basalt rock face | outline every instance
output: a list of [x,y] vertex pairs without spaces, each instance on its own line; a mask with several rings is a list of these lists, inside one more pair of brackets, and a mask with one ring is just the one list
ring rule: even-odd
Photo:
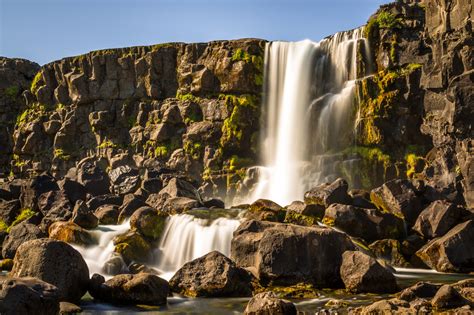
[[0,142],[0,175],[10,173],[10,162],[12,158],[13,144],[12,136],[17,118],[21,112],[25,109],[26,105],[22,92],[29,88],[36,73],[40,68],[38,64],[22,59],[12,59],[0,57],[0,139],[3,139]]
[[[110,184],[112,192],[123,194],[135,191],[140,185],[136,168],[159,166],[185,172],[203,186],[202,191],[225,194],[227,188],[233,187],[243,173],[238,171],[255,160],[263,68],[264,41],[254,39],[235,40],[196,44],[173,43],[151,46],[97,51],[73,58],[66,58],[43,66],[35,76],[30,89],[26,93],[27,107],[19,117],[13,137],[15,159],[12,163],[13,173],[24,176],[32,172],[51,171],[55,177],[64,176],[70,168],[80,166],[78,162],[87,157],[102,158],[109,169]],[[95,175],[100,169],[89,168],[85,170]]]
[[461,0],[447,1],[426,0],[422,1],[405,0],[382,6],[369,20],[365,30],[373,55],[375,74],[358,82],[359,96],[361,100],[356,150],[360,157],[360,174],[353,174],[361,186],[374,186],[393,178],[423,178],[439,192],[449,196],[450,201],[465,203],[472,208],[474,196],[473,189],[474,177],[472,169],[473,133],[474,57],[472,50],[474,44],[472,19],[474,7],[470,1]]

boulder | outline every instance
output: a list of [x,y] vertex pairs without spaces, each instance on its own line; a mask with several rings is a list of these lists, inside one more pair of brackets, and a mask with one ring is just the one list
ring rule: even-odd
[[39,196],[46,192],[60,190],[55,180],[51,175],[45,173],[35,177],[31,180],[27,182],[22,185],[21,190],[21,194],[20,198],[22,203],[23,208],[28,208],[35,209],[37,200],[38,200]]
[[64,242],[77,245],[84,246],[92,245],[96,243],[93,237],[89,232],[73,222],[57,221],[52,224],[49,228],[49,238],[59,240]]
[[248,303],[245,309],[244,314],[249,315],[297,315],[297,310],[295,306],[292,302],[278,298],[276,294],[272,292],[264,292],[255,295]]
[[148,305],[162,305],[166,304],[169,291],[169,287],[168,282],[153,274],[141,273],[137,274],[124,274],[115,276],[109,280],[104,282],[104,277],[94,274],[93,279],[94,281],[89,290],[90,294],[96,299],[115,304]]
[[143,200],[132,194],[127,194],[124,199],[122,205],[119,209],[119,222],[123,222],[126,218],[128,218],[137,210],[142,207],[148,206],[147,205]]
[[119,206],[113,205],[103,205],[98,208],[94,213],[98,220],[99,224],[106,225],[115,225],[118,223],[119,211]]
[[472,305],[473,303],[468,300],[461,295],[456,289],[449,285],[442,285],[437,292],[431,301],[433,308],[437,310],[450,309],[461,307],[465,305]]
[[132,261],[145,262],[149,261],[152,255],[151,246],[140,234],[134,231],[127,232],[129,233],[117,236],[113,240],[115,247],[115,252],[122,255],[123,258],[127,265]]
[[43,315],[59,314],[60,305],[60,294],[58,288],[48,283],[35,278],[27,277],[22,278],[6,278],[0,279],[0,313],[6,315],[27,314]]
[[433,298],[438,291],[440,289],[441,285],[428,282],[419,282],[414,285],[403,290],[399,295],[399,299],[404,300],[410,302],[420,298],[425,299],[429,299]]
[[137,190],[140,185],[140,177],[137,169],[132,168],[127,165],[122,165],[110,171],[109,174],[112,186],[112,191],[116,194],[122,195],[132,193]]
[[369,248],[374,255],[379,259],[386,261],[390,266],[408,268],[413,267],[403,253],[403,245],[398,240],[392,239],[384,239],[376,241],[369,245]]
[[97,227],[98,225],[98,220],[96,216],[94,214],[88,207],[86,203],[81,200],[77,201],[75,206],[73,210],[73,215],[71,221],[75,223],[81,227],[88,229],[93,229]]
[[198,201],[201,205],[201,198],[196,188],[191,184],[181,179],[175,178],[171,178],[168,182],[164,188],[157,194],[152,194],[148,197],[147,202],[149,205],[159,210],[160,210],[168,199],[179,197],[184,197]]
[[168,214],[164,212],[160,212],[152,208],[146,206],[140,208],[134,212],[130,219],[131,230],[139,232],[143,236],[156,240],[160,237],[165,227],[168,218]]
[[252,219],[262,221],[283,222],[285,218],[286,212],[281,206],[274,202],[270,200],[264,199],[258,199],[250,205],[244,216],[248,219]]
[[73,314],[78,314],[82,312],[82,308],[72,303],[66,302],[60,302],[60,309],[59,313],[60,315]]
[[340,178],[332,183],[325,183],[313,188],[305,193],[304,198],[305,203],[310,204],[314,204],[321,205],[327,207],[333,203],[346,204],[351,204],[351,198],[348,194],[348,183],[343,179]]
[[80,162],[78,166],[77,175],[78,182],[85,187],[86,191],[93,196],[97,196],[107,194],[110,192],[109,189],[110,183],[106,173],[99,165],[99,163],[91,158],[87,158]]
[[433,240],[417,251],[416,255],[427,265],[432,268],[442,272],[470,272],[474,271],[474,248],[472,245],[474,242],[474,220],[470,220],[456,226],[443,236]]
[[10,232],[3,242],[2,249],[2,256],[5,258],[9,258],[13,259],[15,255],[18,248],[24,243],[28,241],[38,239],[47,236],[36,226],[27,222],[23,222],[11,228]]
[[371,201],[375,204],[377,208],[384,212],[389,212],[405,220],[411,227],[415,222],[422,209],[422,204],[420,198],[417,196],[415,188],[410,181],[396,179],[385,183],[380,187],[373,189],[370,194]]
[[461,220],[468,215],[468,211],[447,201],[437,200],[432,203],[424,210],[420,214],[412,229],[424,237],[430,239],[442,236],[448,232],[452,228],[463,221]]
[[0,270],[3,271],[11,271],[11,270],[13,266],[13,260],[8,258],[0,260]]
[[358,293],[366,292],[375,293],[394,293],[397,289],[397,285],[395,277],[390,271],[381,265],[372,257],[359,251],[346,251],[343,255],[342,263],[340,269],[340,275],[347,290],[351,292]]
[[75,204],[78,200],[82,200],[84,201],[86,200],[87,192],[85,187],[81,184],[76,181],[72,180],[67,177],[62,180],[58,182],[59,187],[65,194],[68,198],[71,204]]
[[4,224],[8,226],[12,224],[17,216],[20,214],[21,210],[21,205],[20,200],[13,200],[9,201],[6,201],[0,202],[0,219]]
[[78,302],[86,292],[89,280],[89,272],[88,267],[81,255],[73,248],[65,242],[48,239],[38,239],[29,241],[22,244],[18,249],[14,259],[14,265],[10,275],[13,277],[35,277],[54,285],[59,289],[60,301]]
[[91,211],[94,211],[101,206],[106,205],[114,205],[121,206],[123,202],[123,198],[124,197],[115,195],[109,194],[104,195],[96,196],[87,201],[87,205]]
[[243,297],[252,295],[252,277],[250,273],[243,269],[236,266],[234,262],[219,252],[215,251],[186,263],[183,267],[179,269],[170,281],[171,290],[180,294],[192,297],[234,297],[239,296]]
[[353,250],[355,247],[346,235],[328,228],[320,227],[308,227],[264,221],[249,220],[242,223],[235,232],[231,244],[231,257],[239,267],[249,269],[262,283],[271,282],[275,284],[290,285],[302,282],[310,283],[318,287],[339,287],[343,285],[339,273],[339,268],[342,262],[342,253],[348,250]]
[[225,205],[224,201],[221,200],[216,198],[210,198],[212,199],[205,200],[203,203],[204,207],[208,208],[212,208],[225,209]]
[[157,208],[163,212],[165,212],[171,214],[178,214],[197,208],[201,207],[201,205],[199,201],[186,197],[173,197],[175,198],[170,198],[166,200],[161,209]]
[[[44,216],[48,216],[48,214],[53,213],[66,215],[72,212],[72,207],[67,195],[63,191],[57,190],[56,191],[52,191],[44,193],[39,196],[37,204],[39,209]],[[58,218],[58,216],[54,216],[54,218]]]
[[390,213],[383,213],[376,209],[368,209],[358,208],[350,205],[336,204],[331,204],[326,210],[323,221],[326,225],[333,226],[341,230],[354,237],[358,237],[370,242],[381,239],[388,238],[392,238],[396,239],[401,238],[405,235],[405,228],[403,220]]

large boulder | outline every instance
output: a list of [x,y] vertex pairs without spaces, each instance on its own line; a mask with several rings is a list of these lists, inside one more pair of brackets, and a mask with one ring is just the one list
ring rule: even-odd
[[342,262],[342,254],[347,250],[353,250],[355,247],[346,235],[328,228],[320,227],[306,227],[288,224],[252,220],[243,222],[235,232],[231,245],[231,257],[239,267],[248,268],[262,283],[271,282],[275,284],[291,285],[303,282],[310,283],[319,287],[339,287],[343,285],[339,273],[339,268]]
[[140,177],[137,169],[132,168],[127,165],[123,165],[113,169],[109,172],[109,176],[111,181],[111,187],[113,192],[117,194],[121,194],[121,195],[135,192],[140,185]]
[[323,223],[337,228],[354,237],[358,237],[370,242],[381,239],[388,238],[398,239],[403,237],[405,234],[405,226],[403,220],[390,213],[383,213],[376,209],[365,209],[356,207],[349,205],[337,204],[333,204],[327,208],[323,219]]
[[470,220],[456,226],[443,236],[431,241],[419,250],[416,254],[419,257],[431,268],[444,272],[470,272],[474,271],[474,245],[474,221]]
[[80,226],[87,229],[93,229],[97,227],[98,225],[98,220],[94,213],[90,210],[85,202],[81,200],[80,200],[78,201],[77,201],[73,210],[73,213],[71,221]]
[[438,310],[451,309],[461,307],[467,305],[474,305],[474,303],[470,301],[465,298],[455,289],[449,285],[443,285],[436,293],[431,302],[434,309]]
[[152,239],[157,240],[161,235],[165,227],[168,218],[168,214],[164,212],[158,211],[150,207],[145,207],[140,208],[134,212],[130,219],[131,230],[137,231],[144,236]]
[[188,296],[195,297],[220,297],[243,296],[252,296],[252,276],[245,270],[236,266],[234,262],[219,252],[215,251],[185,264],[170,280],[170,286],[172,291]]
[[162,212],[165,212],[171,214],[178,214],[197,208],[201,207],[201,203],[198,200],[186,197],[174,197],[166,200],[163,205],[161,209]]
[[21,210],[21,204],[20,200],[2,201],[0,198],[0,219],[4,224],[8,226],[12,224],[17,216],[20,214]]
[[90,194],[94,196],[103,195],[109,193],[109,186],[110,184],[109,179],[103,168],[101,166],[99,162],[92,159],[93,158],[85,159],[79,163],[77,173],[78,182],[85,187],[86,191]]
[[119,215],[119,206],[113,205],[103,205],[98,208],[94,213],[98,220],[99,224],[106,225],[116,225],[118,221]]
[[292,302],[278,298],[276,294],[272,292],[264,292],[256,295],[249,301],[243,314],[250,315],[297,315],[297,310],[295,306]]
[[132,194],[129,194],[124,197],[123,203],[119,210],[119,222],[123,222],[126,218],[128,218],[137,210],[142,207],[144,207],[148,205],[140,198]]
[[422,209],[422,204],[420,198],[417,196],[415,188],[409,180],[397,180],[399,179],[387,182],[380,187],[373,189],[370,194],[371,201],[382,211],[391,213],[405,220],[411,226],[414,224]]
[[379,264],[375,259],[360,251],[347,251],[343,254],[343,258],[340,270],[340,274],[347,290],[356,293],[366,292],[377,293],[394,293],[397,289],[397,285],[395,277],[390,271]]
[[413,228],[417,232],[424,237],[430,239],[442,236],[457,224],[462,222],[462,218],[468,216],[468,211],[458,206],[447,201],[437,200],[432,203],[424,210],[420,214]]
[[79,200],[86,200],[87,192],[85,187],[81,184],[67,177],[64,178],[64,179],[58,182],[58,185],[61,190],[65,193],[71,203],[74,204]]
[[399,295],[399,299],[404,300],[409,302],[418,299],[430,299],[435,296],[439,289],[440,289],[441,285],[428,282],[419,282],[414,285],[410,287],[404,289]]
[[369,248],[374,255],[379,259],[386,261],[390,266],[408,268],[413,267],[410,262],[410,256],[412,255],[408,255],[407,250],[403,244],[399,240],[391,239],[385,239],[381,240],[378,240],[370,244]]
[[115,276],[107,281],[101,276],[94,273],[89,291],[92,296],[96,299],[115,304],[148,305],[161,305],[166,304],[169,291],[169,287],[168,282],[153,274],[143,273],[137,274],[123,274]]
[[60,299],[62,301],[78,302],[86,292],[89,280],[89,271],[86,263],[79,252],[66,243],[61,241],[46,239],[38,239],[29,241],[21,245],[18,249],[14,259],[14,265],[10,275],[13,277],[35,277],[54,285],[59,289]]
[[306,204],[301,201],[295,201],[286,207],[285,222],[290,223],[309,226],[313,225],[317,225],[317,221],[323,219],[325,212],[325,207],[321,205],[313,204]]
[[113,240],[115,247],[114,251],[119,254],[121,254],[125,262],[128,264],[133,261],[143,262],[147,262],[151,259],[152,255],[151,245],[148,242],[144,237],[135,231],[130,231],[122,235],[117,236]]
[[188,182],[181,179],[175,178],[171,178],[168,182],[164,188],[157,194],[152,194],[148,197],[147,202],[149,205],[159,210],[160,210],[168,199],[179,197],[184,197],[198,201],[200,205],[202,202],[200,194],[194,186]]
[[348,194],[348,183],[344,179],[340,178],[332,183],[325,183],[313,188],[304,194],[304,199],[305,203],[310,204],[315,204],[322,205],[326,207],[334,203],[345,204],[351,204],[351,198]]
[[43,231],[36,226],[27,222],[23,222],[11,228],[10,232],[5,239],[2,246],[2,254],[3,258],[9,258],[13,259],[17,250],[20,246],[22,244],[28,241],[45,237],[47,235]]
[[59,314],[59,305],[60,295],[57,287],[41,280],[29,277],[22,278],[4,278],[0,280],[0,313],[6,315],[28,314],[43,315]]

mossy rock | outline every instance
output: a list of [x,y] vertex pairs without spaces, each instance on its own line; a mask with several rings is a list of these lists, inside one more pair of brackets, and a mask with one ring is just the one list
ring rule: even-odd
[[115,252],[122,255],[123,259],[127,264],[133,261],[141,262],[145,262],[149,261],[151,254],[151,245],[138,233],[134,231],[129,231],[128,233],[115,237],[113,241],[115,246]]
[[319,224],[317,218],[300,214],[293,211],[287,211],[286,214],[284,222],[287,223],[295,224],[305,226],[311,226]]
[[11,270],[13,267],[13,259],[2,259],[4,260],[0,260],[0,270],[5,271],[11,271]]
[[300,283],[290,286],[271,286],[266,288],[262,288],[262,291],[271,291],[278,295],[280,298],[303,299],[307,299],[318,298],[319,296],[318,290],[313,287],[313,285],[305,283]]
[[148,207],[142,207],[134,212],[130,219],[131,230],[139,232],[142,235],[148,238],[155,240],[159,239],[165,227],[167,219],[169,215],[167,213],[163,212],[156,211],[155,209]]

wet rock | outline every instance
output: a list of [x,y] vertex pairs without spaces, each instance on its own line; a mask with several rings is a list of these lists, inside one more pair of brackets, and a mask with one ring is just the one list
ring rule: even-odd
[[305,193],[304,198],[305,203],[310,204],[315,204],[322,205],[326,207],[334,203],[345,204],[351,204],[351,198],[348,194],[348,183],[343,179],[339,178],[331,184],[327,183],[318,186]]
[[399,295],[399,299],[404,300],[410,302],[418,298],[429,299],[433,298],[438,291],[442,285],[426,282],[419,282],[414,285],[403,290]]
[[254,315],[268,315],[272,314],[279,315],[297,315],[297,310],[294,304],[287,300],[279,299],[275,293],[271,292],[264,292],[256,295],[249,301],[243,314]]
[[437,310],[450,309],[461,307],[465,305],[471,305],[472,303],[468,300],[463,297],[459,292],[449,285],[443,285],[437,292],[433,298],[431,302],[433,308]]
[[123,273],[128,273],[128,269],[121,255],[116,253],[113,253],[109,259],[105,262],[101,270],[105,273],[103,274],[111,275],[115,275]]
[[373,203],[382,211],[391,213],[401,218],[405,219],[410,226],[414,224],[422,209],[422,205],[420,199],[416,194],[414,186],[407,180],[392,180],[377,188],[372,190],[370,196]]
[[134,169],[127,165],[122,165],[112,170],[109,174],[112,186],[112,191],[116,194],[125,194],[132,193],[137,190],[140,184],[140,177],[137,169]]
[[271,200],[263,199],[259,199],[251,204],[244,216],[248,219],[277,222],[283,222],[285,218],[286,213],[284,209],[279,205]]
[[158,211],[152,208],[144,206],[140,208],[134,212],[130,219],[131,230],[137,231],[142,235],[151,239],[156,240],[160,237],[165,227],[168,216],[168,214],[164,212]]
[[213,198],[208,200],[207,200],[203,202],[204,207],[211,208],[215,208],[224,209],[225,207],[225,202],[219,199]]
[[329,228],[317,227],[304,227],[295,225],[251,220],[243,222],[235,232],[231,245],[231,257],[239,267],[248,268],[263,283],[271,281],[275,284],[290,285],[302,282],[313,284],[318,287],[341,287],[342,283],[339,272],[339,268],[342,262],[342,252],[356,248],[345,234],[337,232]]
[[27,277],[22,278],[4,278],[0,280],[0,313],[5,315],[28,314],[48,315],[53,314],[58,314],[60,308],[59,306],[60,294],[58,288],[48,283],[35,278]]
[[114,225],[118,223],[119,211],[119,206],[113,205],[103,205],[98,208],[94,213],[98,220],[100,225]]
[[37,226],[23,222],[11,228],[9,235],[5,239],[2,246],[2,256],[5,258],[9,258],[13,259],[15,255],[18,248],[24,243],[28,241],[37,239],[47,236]]
[[431,268],[444,272],[469,272],[474,271],[474,248],[470,245],[474,243],[474,221],[472,220],[457,225],[442,237],[435,239],[431,241],[419,250],[416,254],[419,258]]
[[150,245],[141,235],[133,231],[127,233],[114,238],[113,242],[115,246],[115,252],[122,255],[124,261],[128,264],[133,261],[146,262],[150,260],[152,254]]
[[170,198],[166,200],[162,208],[161,207],[161,211],[171,214],[178,214],[197,208],[201,207],[201,203],[197,200],[185,197],[173,197],[175,198]]
[[403,250],[402,244],[397,240],[391,239],[380,240],[376,241],[369,245],[371,251],[377,258],[386,261],[390,265],[396,267],[402,267],[406,268],[413,267],[410,263],[405,257],[402,252]]
[[191,297],[220,297],[243,296],[252,296],[252,276],[245,270],[236,266],[234,262],[219,252],[215,251],[187,263],[177,271],[170,281],[170,286],[172,291]]
[[59,313],[60,315],[73,314],[77,314],[82,312],[82,308],[72,303],[66,302],[60,302],[60,309]]
[[420,214],[413,228],[417,232],[424,237],[430,239],[442,236],[457,224],[462,222],[462,218],[467,216],[468,212],[465,210],[447,201],[437,200],[432,203],[424,210]]
[[58,182],[58,184],[60,188],[66,195],[71,203],[74,204],[79,200],[81,200],[85,201],[86,199],[87,192],[84,186],[77,182],[66,177],[62,180]]
[[140,273],[135,275],[129,274],[124,274],[115,276],[111,279],[105,282],[97,275],[93,275],[93,279],[96,279],[96,283],[89,290],[92,296],[96,299],[115,304],[128,304],[135,305],[139,304],[144,305],[161,305],[166,304],[169,288],[168,282],[152,274]]
[[60,301],[78,302],[86,292],[89,280],[89,271],[87,265],[79,252],[66,243],[59,241],[48,239],[38,239],[29,241],[22,244],[18,249],[14,259],[14,265],[10,275],[13,277],[35,277],[54,285],[59,289]]
[[375,209],[364,209],[355,207],[350,205],[337,204],[333,204],[326,209],[323,221],[326,225],[333,226],[344,231],[348,234],[355,237],[360,237],[369,242],[386,238],[392,238],[396,239],[404,237],[405,232],[405,228],[403,220],[390,213],[383,213]]
[[347,290],[357,293],[363,292],[382,293],[391,293],[397,291],[397,286],[395,276],[387,269],[383,267],[372,257],[359,251],[347,251],[341,256],[343,257],[340,269],[340,274]]
[[92,211],[88,208],[86,203],[80,200],[78,201],[77,201],[75,206],[73,210],[73,215],[71,221],[75,223],[81,227],[88,229],[92,229],[96,228],[98,224],[98,220],[97,218]]
[[96,243],[93,237],[89,232],[73,222],[56,221],[49,228],[49,238],[59,240],[68,243],[83,246],[92,245]]

